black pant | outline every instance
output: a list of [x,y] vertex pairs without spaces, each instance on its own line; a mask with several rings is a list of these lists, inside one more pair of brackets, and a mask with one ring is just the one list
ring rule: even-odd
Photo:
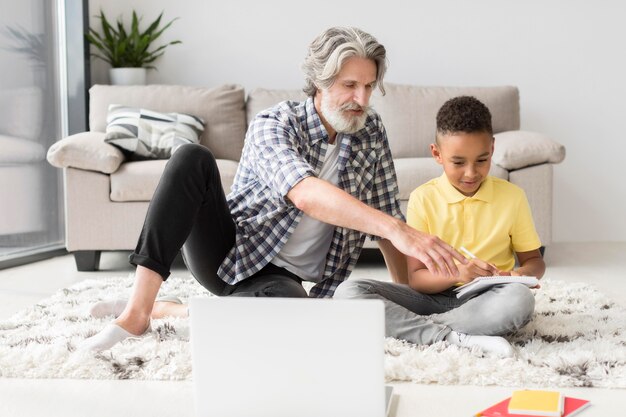
[[165,281],[170,274],[170,266],[181,248],[183,258],[189,270],[199,283],[212,293],[218,295],[248,296],[307,297],[299,277],[283,268],[270,264],[252,276],[234,285],[229,285],[217,276],[217,272],[222,262],[235,243],[235,228],[221,183],[219,171],[214,157],[208,149],[200,145],[191,144],[181,146],[169,160],[150,204],[135,252],[130,255],[130,262],[134,265],[142,265],[160,274]]

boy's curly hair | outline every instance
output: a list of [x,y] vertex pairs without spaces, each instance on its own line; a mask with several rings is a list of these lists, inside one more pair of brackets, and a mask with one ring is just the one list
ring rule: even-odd
[[437,136],[453,134],[459,132],[468,133],[485,132],[492,135],[493,131],[491,121],[491,114],[488,108],[480,101],[474,97],[470,96],[460,96],[448,100],[439,110],[436,117],[436,122]]

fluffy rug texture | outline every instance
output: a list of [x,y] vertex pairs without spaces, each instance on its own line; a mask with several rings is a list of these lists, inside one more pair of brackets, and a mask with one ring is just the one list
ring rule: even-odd
[[[508,339],[517,347],[517,358],[498,359],[482,355],[480,350],[461,349],[443,342],[428,346],[418,346],[390,338],[385,340],[387,380],[425,383],[477,385],[570,387],[574,386],[626,388],[626,310],[611,301],[588,284],[543,280],[541,290],[536,291],[536,310],[534,320],[520,332]],[[191,378],[191,364],[188,319],[153,320],[153,332],[144,338],[126,341],[105,352],[97,354],[78,352],[75,347],[85,338],[97,333],[112,318],[94,319],[87,314],[89,306],[96,301],[128,296],[133,282],[133,276],[87,280],[66,289],[0,323],[0,377],[183,380]],[[192,296],[211,296],[192,279],[171,277],[162,288],[162,294],[175,295],[185,300]]]

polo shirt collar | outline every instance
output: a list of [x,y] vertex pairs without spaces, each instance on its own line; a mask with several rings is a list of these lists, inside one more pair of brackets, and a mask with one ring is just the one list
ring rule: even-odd
[[446,200],[450,204],[458,203],[466,199],[472,199],[487,202],[491,202],[493,198],[493,181],[491,176],[489,176],[484,180],[476,194],[471,197],[467,197],[456,189],[449,181],[445,173],[443,173],[438,182],[438,187]]

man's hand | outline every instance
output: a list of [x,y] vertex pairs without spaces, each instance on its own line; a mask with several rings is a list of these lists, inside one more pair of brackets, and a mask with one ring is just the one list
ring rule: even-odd
[[388,238],[396,248],[406,255],[417,259],[423,263],[432,274],[442,277],[459,276],[459,270],[454,261],[454,258],[464,265],[468,262],[466,258],[449,245],[436,236],[421,232],[414,229],[399,220],[397,230]]

